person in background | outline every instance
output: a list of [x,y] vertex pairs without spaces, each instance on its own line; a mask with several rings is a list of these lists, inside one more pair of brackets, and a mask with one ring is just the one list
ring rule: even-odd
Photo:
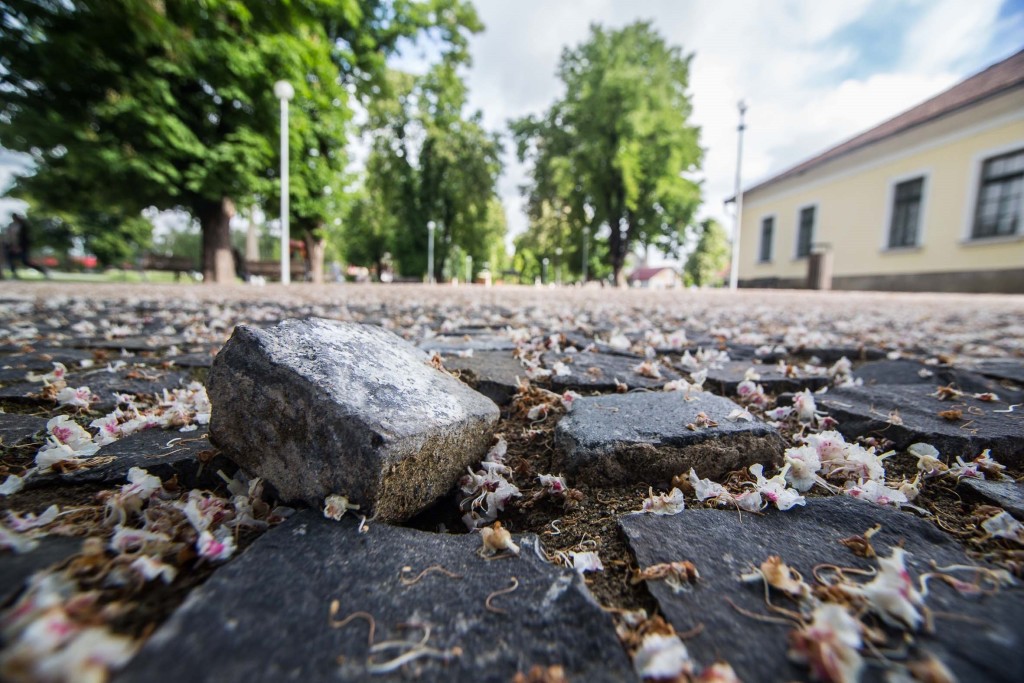
[[[19,263],[28,268],[35,269],[49,279],[50,275],[46,268],[32,263],[29,258],[31,244],[30,225],[24,216],[20,214],[13,214],[11,222],[4,231],[3,238],[3,253],[4,260],[10,269],[14,278],[18,280],[17,267]],[[0,264],[0,278],[3,278],[3,268]]]

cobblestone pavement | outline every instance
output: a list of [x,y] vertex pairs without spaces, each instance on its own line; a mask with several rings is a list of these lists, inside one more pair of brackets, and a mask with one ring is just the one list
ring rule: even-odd
[[[1024,298],[1012,296],[741,291],[667,292],[506,287],[78,285],[2,283],[0,303],[0,678],[7,680],[407,680],[559,681],[564,680],[1023,680],[1024,552]],[[454,394],[451,374],[499,405],[501,417],[453,436]],[[217,385],[206,385],[216,356],[240,323],[260,339]],[[284,319],[310,317],[380,326],[390,333],[328,335],[275,326]]]

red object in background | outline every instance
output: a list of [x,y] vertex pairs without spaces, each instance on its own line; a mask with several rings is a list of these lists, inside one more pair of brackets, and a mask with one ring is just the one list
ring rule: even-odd
[[297,240],[293,239],[289,241],[290,252],[290,256],[293,257],[297,255],[303,259],[305,259],[306,253],[306,244],[301,240]]
[[58,267],[59,263],[57,258],[53,256],[47,256],[38,260],[44,266],[49,268],[53,268]]
[[90,270],[96,268],[98,264],[98,260],[96,256],[92,255],[86,255],[84,256],[79,256],[71,257],[71,262],[75,265]]

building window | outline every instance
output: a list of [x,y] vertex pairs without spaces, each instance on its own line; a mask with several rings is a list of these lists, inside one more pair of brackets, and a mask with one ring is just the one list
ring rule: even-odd
[[1015,235],[1020,231],[1022,196],[1024,192],[1024,149],[984,160],[972,234],[972,238],[980,238]]
[[762,220],[760,240],[759,262],[766,263],[771,261],[773,232],[774,228],[774,217],[767,217]]
[[810,254],[813,237],[813,233],[815,217],[815,206],[802,208],[799,215],[799,222],[797,242],[796,258],[802,258],[806,257]]
[[917,241],[921,212],[924,182],[924,177],[898,183],[895,188],[888,244],[888,248],[912,247],[917,245]]

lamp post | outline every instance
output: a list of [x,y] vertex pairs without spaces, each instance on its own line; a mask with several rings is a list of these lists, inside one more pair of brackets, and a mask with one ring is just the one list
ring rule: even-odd
[[584,228],[583,235],[582,264],[582,281],[584,285],[587,283],[588,267],[588,255],[590,232],[589,226]]
[[472,284],[472,271],[473,257],[469,254],[467,254],[465,259],[466,277],[466,284]]
[[734,292],[738,286],[738,279],[742,206],[741,169],[743,143],[744,117],[747,108],[744,101],[740,100],[737,105],[739,113],[737,160],[734,197],[736,206],[732,239],[732,254],[729,286]]
[[434,284],[434,232],[437,224],[433,221],[427,222],[428,234],[428,284]]
[[557,247],[555,252],[556,256],[556,284],[560,287],[562,283],[561,274],[561,257],[563,253],[563,249],[561,247]]
[[281,252],[281,283],[285,285],[290,284],[290,242],[289,219],[289,143],[288,139],[289,113],[289,102],[294,96],[294,87],[287,81],[282,80],[275,83],[273,92],[280,102],[281,121],[280,138],[281,169],[280,174],[281,183],[280,194]]
[[546,256],[542,260],[542,284],[547,284],[547,276],[549,260]]

